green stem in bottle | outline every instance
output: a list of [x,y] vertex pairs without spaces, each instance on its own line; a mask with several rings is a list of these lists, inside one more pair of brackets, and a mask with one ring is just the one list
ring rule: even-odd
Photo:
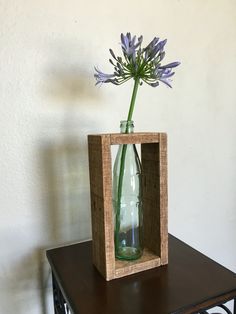
[[[127,148],[127,144],[123,144],[125,145],[122,145],[121,159],[119,175],[118,184],[117,198],[116,219],[116,234],[115,238],[116,244],[116,248],[118,248],[118,241],[119,243],[118,235],[120,228],[120,210],[121,202],[122,190],[124,174],[124,170],[125,160]],[[134,84],[131,100],[128,114],[126,128],[125,133],[128,133],[129,127],[129,123],[132,119],[137,92],[139,84],[139,78],[136,78]]]

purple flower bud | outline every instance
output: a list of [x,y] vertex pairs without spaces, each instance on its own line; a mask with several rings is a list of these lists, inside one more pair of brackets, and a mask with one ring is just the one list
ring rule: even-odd
[[159,86],[159,82],[158,81],[154,83],[150,83],[150,86],[155,87]]
[[134,36],[132,37],[130,33],[127,33],[126,37],[122,32],[121,37],[121,45],[123,52],[124,56],[131,60],[135,61],[136,55],[136,49],[140,46],[142,41],[142,37],[139,37],[138,39],[138,43],[134,43],[136,42],[136,36]]
[[117,59],[112,49],[109,49],[110,53],[115,60],[117,60]]
[[109,58],[109,62],[114,66],[115,66],[114,62],[110,59]]

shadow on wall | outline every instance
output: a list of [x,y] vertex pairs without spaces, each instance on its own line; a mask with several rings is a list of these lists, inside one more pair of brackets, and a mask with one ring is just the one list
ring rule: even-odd
[[[16,253],[14,264],[9,265],[9,269],[5,269],[5,277],[1,277],[1,287],[5,287],[0,290],[0,305],[1,303],[0,313],[19,313],[17,314],[26,313],[34,313],[49,314],[53,313],[53,306],[51,286],[51,278],[49,270],[49,266],[46,261],[44,249],[36,249],[18,259]],[[11,299],[9,303],[9,294],[10,292]],[[20,241],[18,246],[22,245]]]
[[[87,148],[87,140],[86,136],[89,131],[85,129],[89,124],[87,116],[83,118],[83,114],[84,110],[81,105],[94,104],[93,100],[98,98],[94,86],[93,79],[77,68],[73,67],[72,69],[59,67],[54,68],[50,70],[48,84],[46,91],[46,97],[49,97],[51,102],[62,105],[65,111],[62,114],[62,121],[58,129],[58,132],[54,132],[50,139],[42,140],[40,146],[40,165],[43,172],[42,181],[42,189],[43,201],[45,205],[44,217],[45,223],[44,227],[48,246],[56,246],[81,240],[87,239],[91,237],[91,220],[90,216],[88,163]],[[39,279],[41,295],[41,306],[43,314],[49,314],[48,307],[48,296],[50,291],[50,299],[52,303],[51,280],[49,266],[45,259],[45,249],[41,247],[38,251],[38,259],[40,264],[39,271]]]
[[[90,238],[91,232],[89,196],[87,169],[87,147],[78,144],[78,140],[71,138],[65,138],[63,142],[59,143],[46,144],[42,152],[42,157],[44,172],[45,185],[47,188],[46,207],[47,211],[45,213],[47,229],[47,236],[52,246],[62,245],[85,239]],[[48,263],[45,260],[45,249],[38,249],[40,265],[39,268],[39,278],[41,294],[41,305],[43,314],[48,314],[49,303],[48,299],[49,295],[52,303],[52,292],[50,271]]]
[[47,208],[45,215],[47,218],[47,225],[48,235],[51,243],[55,245],[81,240],[89,237],[90,233],[90,219],[89,200],[88,177],[87,147],[79,146],[78,142],[68,137],[64,142],[58,143],[46,144],[42,152],[42,157],[45,183],[47,188],[47,198],[46,202]]
[[101,97],[94,87],[94,80],[91,80],[91,75],[89,76],[84,70],[74,66],[72,67],[74,68],[54,67],[49,71],[48,76],[48,80],[49,84],[46,88],[46,96],[54,100],[56,105],[63,104],[61,105],[66,106],[72,107],[81,106],[82,101],[90,101],[91,105],[93,103],[91,101],[96,100]]
[[45,249],[38,249],[38,259],[39,265],[38,272],[39,292],[39,296],[41,300],[41,312],[42,314],[46,314],[53,313],[53,299],[52,282],[50,269],[45,257]]

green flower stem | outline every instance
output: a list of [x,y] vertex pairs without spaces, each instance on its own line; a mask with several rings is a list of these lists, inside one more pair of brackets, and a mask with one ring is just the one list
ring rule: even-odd
[[[139,84],[139,77],[135,79],[135,81],[132,95],[129,111],[127,119],[127,121],[131,121],[132,119],[132,117],[134,109],[135,101],[136,100],[137,92]],[[126,127],[126,134],[128,130]]]
[[[115,238],[116,244],[116,248],[118,248],[118,245],[119,241],[117,232],[120,230],[120,214],[121,200],[123,183],[124,173],[125,160],[127,148],[127,144],[123,144],[122,146],[121,159],[119,175],[118,186],[117,199],[116,218],[116,234]],[[127,119],[127,123],[125,133],[128,133],[128,122],[132,120],[132,116],[133,114],[136,97],[139,84],[139,78],[136,78],[134,84],[131,100],[130,105],[129,111]]]

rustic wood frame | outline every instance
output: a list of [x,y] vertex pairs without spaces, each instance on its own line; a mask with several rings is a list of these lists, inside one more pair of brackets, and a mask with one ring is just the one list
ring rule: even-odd
[[[163,265],[168,264],[168,213],[167,168],[167,133],[133,133],[131,134],[108,134],[88,135],[89,166],[90,178],[91,209],[92,223],[93,253],[93,263],[107,281]],[[123,261],[115,259],[114,246],[114,232],[113,219],[112,196],[112,168],[111,145],[119,145],[122,144],[141,144],[141,159],[142,169],[144,221],[144,252],[141,258],[135,261]]]

